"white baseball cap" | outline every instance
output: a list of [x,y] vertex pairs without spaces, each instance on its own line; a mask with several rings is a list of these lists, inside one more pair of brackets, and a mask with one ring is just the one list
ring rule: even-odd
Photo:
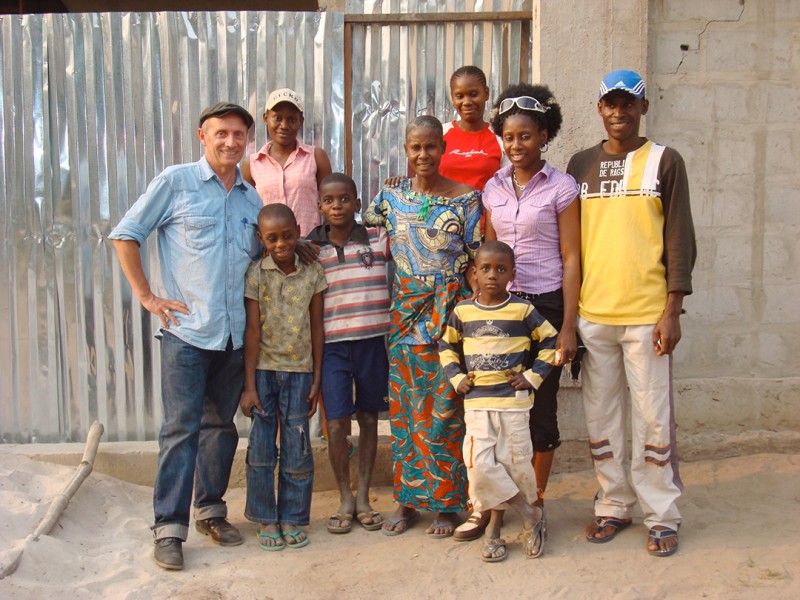
[[268,111],[272,109],[277,105],[284,102],[291,104],[297,108],[301,113],[304,111],[302,102],[299,95],[294,91],[288,88],[281,88],[270,93],[266,105],[265,110]]

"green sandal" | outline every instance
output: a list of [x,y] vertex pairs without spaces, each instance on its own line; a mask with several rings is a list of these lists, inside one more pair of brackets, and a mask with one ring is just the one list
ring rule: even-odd
[[309,538],[307,537],[300,541],[296,541],[298,536],[304,533],[301,529],[298,528],[292,532],[284,530],[282,534],[284,541],[287,547],[292,548],[300,548],[307,545],[309,542]]
[[[286,546],[280,533],[268,534],[270,533],[257,532],[258,543],[261,548],[268,551],[282,551]],[[275,544],[265,544],[261,541],[267,539],[273,540]]]

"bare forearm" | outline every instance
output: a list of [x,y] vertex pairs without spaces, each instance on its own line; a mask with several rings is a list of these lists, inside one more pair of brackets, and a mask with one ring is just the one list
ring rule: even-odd
[[576,327],[578,305],[581,281],[580,252],[581,247],[580,234],[580,219],[579,202],[577,198],[559,214],[558,221],[562,260],[563,264],[562,287],[564,306],[564,319],[562,330],[574,331]]
[[321,377],[321,369],[324,346],[323,304],[322,294],[315,294],[311,304],[311,328],[312,356],[314,379],[315,382],[319,382]]
[[245,331],[243,356],[244,360],[244,386],[245,390],[255,390],[255,375],[259,350],[260,336],[257,328],[250,328]]
[[662,316],[654,328],[653,337],[654,349],[659,356],[664,355],[671,354],[679,342],[682,336],[680,322],[680,317],[682,309],[682,302],[685,294],[682,292],[672,292],[668,294],[666,307]]
[[173,313],[175,311],[185,314],[190,314],[189,308],[184,302],[156,296],[152,291],[143,269],[138,243],[132,240],[113,240],[123,271],[131,286],[132,290],[144,308],[158,317],[163,327],[168,329],[172,326],[178,326],[179,322]]
[[138,243],[132,240],[121,240],[115,239],[113,241],[123,272],[128,280],[132,290],[139,300],[143,301],[152,295],[152,291],[142,266],[140,250]]
[[685,294],[684,292],[669,292],[667,299],[667,303],[664,311],[664,315],[671,318],[675,318],[680,316],[682,312],[682,305]]
[[570,265],[564,264],[564,268],[562,284],[562,289],[564,305],[564,314],[562,330],[574,331],[576,327],[580,286],[580,265]]

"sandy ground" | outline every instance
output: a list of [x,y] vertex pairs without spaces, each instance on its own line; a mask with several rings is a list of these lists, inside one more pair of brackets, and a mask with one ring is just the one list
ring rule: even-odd
[[[166,572],[155,565],[151,556],[151,490],[95,473],[83,484],[52,534],[25,545],[17,572],[0,581],[0,599],[76,598],[175,599],[322,598],[615,598],[628,599],[671,598],[781,599],[800,598],[800,455],[762,454],[750,457],[686,463],[681,467],[686,489],[680,505],[684,516],[679,553],[670,558],[654,558],[645,552],[646,532],[640,521],[607,545],[584,543],[581,534],[590,517],[595,484],[590,471],[555,476],[548,491],[549,537],[542,559],[525,560],[519,542],[520,520],[508,513],[504,535],[511,542],[507,561],[488,565],[479,560],[480,544],[427,539],[423,531],[432,516],[427,514],[409,533],[392,538],[354,526],[350,534],[334,536],[325,531],[325,518],[338,507],[335,492],[315,493],[312,509],[311,543],[305,548],[269,554],[257,548],[254,525],[243,520],[244,490],[236,489],[229,493],[230,516],[247,538],[243,546],[221,549],[193,531],[184,547],[186,569],[180,572]],[[6,563],[24,538],[33,531],[52,500],[72,477],[73,469],[31,460],[0,450],[0,564]],[[375,507],[387,513],[393,509],[390,488],[375,489]]]

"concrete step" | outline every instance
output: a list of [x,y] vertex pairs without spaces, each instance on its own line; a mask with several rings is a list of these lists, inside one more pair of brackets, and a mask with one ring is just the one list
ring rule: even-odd
[[[716,433],[679,436],[678,449],[682,460],[704,460],[725,458],[763,452],[792,453],[800,452],[800,431],[752,431],[739,434]],[[101,443],[94,466],[97,471],[137,485],[152,486],[157,463],[158,445],[156,441]],[[7,445],[8,449],[36,460],[77,467],[84,451],[83,443],[50,444]],[[575,472],[592,468],[586,440],[566,440],[556,452],[553,468],[554,473]],[[312,444],[315,466],[314,491],[336,490],[337,486],[329,462],[326,441],[314,437]],[[392,485],[392,460],[391,437],[383,433],[379,437],[373,480],[373,486]],[[245,471],[247,438],[240,438],[229,484],[233,487],[244,487],[246,482]],[[357,482],[358,441],[357,434],[349,438],[357,450],[350,461],[352,483]],[[388,424],[380,423],[379,432],[388,431]]]

